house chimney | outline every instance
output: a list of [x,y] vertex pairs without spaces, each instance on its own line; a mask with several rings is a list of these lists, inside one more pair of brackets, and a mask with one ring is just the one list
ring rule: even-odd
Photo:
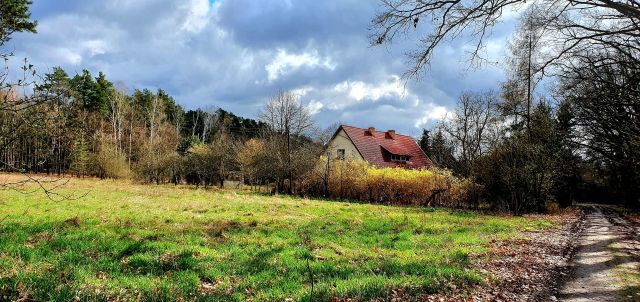
[[374,127],[369,127],[367,131],[371,134],[369,135],[375,136],[375,133],[376,131]]
[[395,139],[395,135],[396,136],[395,130],[388,130],[387,133],[391,139]]

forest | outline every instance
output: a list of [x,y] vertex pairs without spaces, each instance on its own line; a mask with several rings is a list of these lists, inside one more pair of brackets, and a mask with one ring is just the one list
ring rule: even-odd
[[[52,72],[44,75],[41,82],[34,83],[33,97],[38,99],[19,110],[3,110],[2,115],[2,161],[4,170],[52,174],[72,174],[78,177],[92,176],[102,178],[122,178],[133,176],[145,181],[163,182],[180,180],[176,171],[169,171],[180,157],[194,146],[214,144],[222,136],[228,136],[240,141],[256,138],[267,126],[262,122],[243,118],[219,108],[190,110],[186,111],[169,95],[161,89],[154,91],[147,89],[135,90],[130,94],[126,94],[126,89],[110,82],[102,72],[94,78],[87,69],[71,77],[61,68],[53,68]],[[15,108],[22,105],[22,100],[13,85],[2,91],[3,104]],[[211,179],[201,176],[203,184],[210,184]],[[187,175],[188,181],[195,182],[192,175]]]

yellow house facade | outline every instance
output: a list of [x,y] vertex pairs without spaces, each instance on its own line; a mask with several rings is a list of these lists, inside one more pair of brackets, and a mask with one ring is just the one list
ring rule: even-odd
[[361,160],[365,160],[359,152],[355,145],[344,130],[341,127],[327,146],[327,152],[331,159],[342,159]]

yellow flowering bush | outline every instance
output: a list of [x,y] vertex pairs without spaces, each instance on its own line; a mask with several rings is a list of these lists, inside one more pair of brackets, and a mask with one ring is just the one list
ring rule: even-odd
[[301,187],[304,193],[313,196],[322,196],[334,199],[346,199],[377,203],[382,203],[406,205],[425,205],[455,207],[475,207],[477,185],[469,180],[455,177],[447,170],[435,169],[411,170],[400,168],[381,168],[375,167],[363,161],[356,161],[346,160],[327,162],[324,157],[311,174],[303,180]]

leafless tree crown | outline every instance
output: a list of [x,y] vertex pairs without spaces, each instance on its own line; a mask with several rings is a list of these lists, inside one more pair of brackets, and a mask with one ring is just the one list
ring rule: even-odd
[[427,26],[427,32],[421,39],[417,48],[409,53],[410,66],[404,76],[417,77],[429,65],[434,52],[442,42],[468,35],[472,37],[474,45],[470,58],[472,62],[483,63],[482,51],[487,37],[495,25],[501,22],[506,12],[518,12],[526,10],[528,4],[535,8],[534,21],[540,28],[548,56],[538,70],[542,70],[554,63],[584,49],[601,50],[616,49],[622,53],[637,60],[640,49],[640,2],[636,0],[539,0],[532,3],[521,0],[382,0],[382,11],[372,20],[370,37],[372,45],[390,43],[399,35],[406,35],[411,30],[417,30],[418,26]]
[[272,98],[264,107],[259,116],[261,120],[269,125],[272,131],[282,134],[297,136],[301,135],[312,129],[313,124],[310,113],[307,107],[302,105],[296,95],[290,92],[281,92]]

